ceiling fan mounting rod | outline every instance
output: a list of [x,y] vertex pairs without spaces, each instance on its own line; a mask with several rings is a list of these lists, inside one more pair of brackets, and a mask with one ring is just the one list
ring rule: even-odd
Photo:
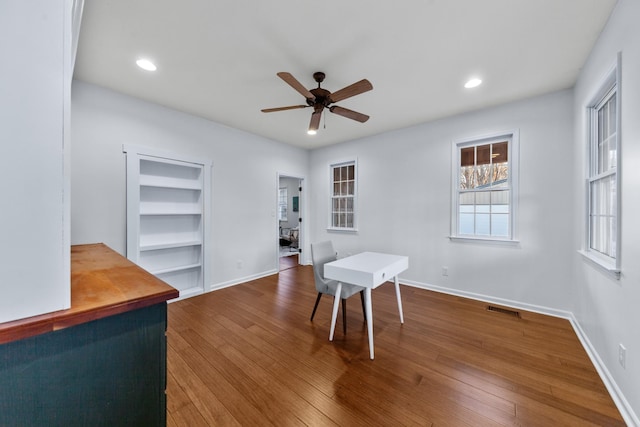
[[320,71],[316,72],[313,75],[314,80],[318,83],[318,87],[320,87],[320,83],[322,83],[326,76],[324,72],[318,72]]

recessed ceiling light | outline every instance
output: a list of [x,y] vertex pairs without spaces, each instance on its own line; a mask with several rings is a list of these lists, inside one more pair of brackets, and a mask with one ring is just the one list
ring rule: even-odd
[[315,130],[311,130],[311,129],[307,131],[307,134],[310,135],[316,135],[317,133],[317,131]]
[[141,68],[147,71],[154,71],[157,69],[156,65],[149,60],[147,59],[141,58],[136,61],[136,64]]
[[471,88],[473,88],[479,86],[482,82],[482,80],[477,78],[472,78],[465,83],[464,87],[468,89]]

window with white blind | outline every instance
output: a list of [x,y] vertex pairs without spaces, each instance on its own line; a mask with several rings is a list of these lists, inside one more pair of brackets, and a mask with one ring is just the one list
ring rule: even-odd
[[517,158],[518,136],[516,131],[454,142],[453,147],[453,168],[452,223],[451,237],[506,241],[514,241],[514,229],[517,194]]
[[587,216],[585,236],[585,253],[589,258],[610,271],[619,273],[620,239],[620,196],[619,173],[620,166],[619,143],[619,125],[620,121],[618,73],[619,64],[607,76],[587,109],[589,121],[588,146],[589,153],[586,168],[588,172],[587,183]]
[[355,231],[356,227],[356,202],[357,186],[356,161],[350,161],[342,163],[330,165],[331,189],[330,212],[329,229]]

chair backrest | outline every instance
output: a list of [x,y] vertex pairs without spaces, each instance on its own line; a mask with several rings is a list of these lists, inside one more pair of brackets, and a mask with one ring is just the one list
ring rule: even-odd
[[320,292],[326,292],[326,282],[329,282],[324,277],[324,265],[328,262],[334,261],[337,259],[337,255],[330,240],[317,243],[311,243],[311,252],[316,289]]

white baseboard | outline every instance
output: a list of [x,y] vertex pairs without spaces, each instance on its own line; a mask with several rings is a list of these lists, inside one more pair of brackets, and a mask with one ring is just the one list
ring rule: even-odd
[[633,410],[610,373],[606,366],[602,361],[586,334],[577,320],[572,313],[570,321],[578,337],[604,383],[627,425],[630,426],[640,427],[640,420]]
[[633,427],[640,427],[640,420],[631,407],[600,357],[572,312],[554,309],[548,307],[540,306],[464,291],[412,281],[406,280],[400,280],[400,284],[442,293],[500,305],[512,308],[524,310],[566,319],[570,322],[581,343],[617,407],[628,426]]
[[201,292],[193,292],[168,301],[170,303],[176,302],[185,299],[200,295],[217,290],[247,282],[276,274],[279,272],[274,269],[252,275],[247,276],[216,284],[211,285],[207,291]]
[[210,289],[210,291],[213,291],[233,286],[254,280],[260,279],[261,278],[270,276],[278,273],[278,269],[274,269],[263,272],[239,278],[233,279],[229,281],[223,282],[217,284],[213,284]]
[[572,313],[567,311],[560,310],[524,303],[517,301],[504,299],[465,291],[417,282],[401,280],[400,283],[410,286],[447,294],[463,297],[470,299],[491,303],[538,313],[566,319],[569,320],[572,318]]

